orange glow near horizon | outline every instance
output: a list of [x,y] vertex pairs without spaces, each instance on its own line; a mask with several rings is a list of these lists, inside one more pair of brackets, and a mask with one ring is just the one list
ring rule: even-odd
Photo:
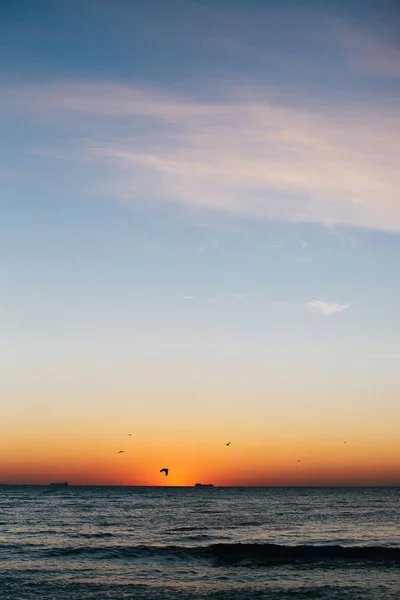
[[[167,440],[167,436],[147,441],[124,434],[123,442],[117,435],[104,436],[100,442],[96,437],[68,436],[53,436],[45,441],[36,439],[1,440],[0,448],[3,458],[0,470],[0,483],[46,484],[53,480],[67,480],[70,484],[83,485],[141,485],[164,486],[192,486],[197,482],[228,486],[333,485],[400,485],[400,443],[390,439],[375,440],[372,451],[371,444],[360,439],[349,441],[326,439],[317,443],[308,443],[304,440],[275,440],[251,442],[247,439],[233,440],[230,447],[216,438],[190,440],[187,436]],[[166,466],[170,469],[168,477],[158,471]],[[117,454],[120,449],[124,450],[125,454]]]
[[[392,416],[364,405],[364,411],[357,410],[343,399],[319,407],[307,397],[309,404],[277,395],[267,406],[260,391],[254,393],[247,408],[238,393],[228,388],[222,390],[217,403],[184,402],[192,390],[175,392],[175,386],[163,391],[158,386],[151,393],[144,390],[124,392],[114,401],[114,396],[106,390],[94,400],[88,393],[85,405],[78,393],[58,397],[59,407],[32,397],[24,410],[11,407],[7,422],[0,423],[0,483],[48,484],[52,480],[66,480],[73,485],[124,485],[191,486],[198,482],[229,486],[280,485],[400,485],[400,443],[396,418],[397,404],[393,403]],[[168,477],[158,471],[165,467],[170,468]],[[131,397],[140,398],[140,403],[130,401]]]

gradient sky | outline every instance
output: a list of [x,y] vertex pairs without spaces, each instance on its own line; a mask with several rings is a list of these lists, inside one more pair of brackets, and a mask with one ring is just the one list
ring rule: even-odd
[[[56,478],[76,483],[191,485],[198,481],[227,485],[328,484],[400,484],[400,39],[400,3],[394,0],[212,0],[38,0],[8,0],[0,4],[0,483],[46,483]],[[157,471],[169,466],[169,479]]]

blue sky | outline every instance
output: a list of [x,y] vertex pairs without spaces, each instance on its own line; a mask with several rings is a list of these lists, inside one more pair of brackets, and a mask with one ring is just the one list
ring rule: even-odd
[[[1,218],[0,223],[0,325],[4,391],[7,402],[26,407],[32,401],[32,389],[46,396],[50,406],[58,389],[92,388],[89,405],[95,406],[96,386],[103,381],[111,397],[114,385],[163,381],[171,397],[178,382],[186,382],[188,393],[203,383],[218,404],[219,385],[257,388],[257,394],[282,389],[289,407],[313,396],[325,407],[364,406],[391,419],[399,390],[400,339],[398,258],[400,254],[400,102],[399,6],[397,2],[194,1],[31,1],[2,2],[0,69]],[[256,414],[259,400],[250,393],[247,401]]]

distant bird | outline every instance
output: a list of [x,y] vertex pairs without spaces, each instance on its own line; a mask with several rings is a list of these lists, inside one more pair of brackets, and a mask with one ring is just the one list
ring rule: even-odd
[[131,436],[131,433],[129,433],[128,436]]
[[160,471],[160,473],[165,472],[165,475],[168,476],[169,469],[167,468],[162,468]]
[[125,453],[125,451],[121,450],[116,453],[118,454]]
[[301,462],[299,458],[297,462]]
[[225,446],[229,446],[231,443],[231,442],[229,442],[225,444],[227,445]]

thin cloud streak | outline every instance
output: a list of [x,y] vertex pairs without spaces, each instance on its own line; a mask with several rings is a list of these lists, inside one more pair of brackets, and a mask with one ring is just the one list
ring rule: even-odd
[[[150,195],[158,200],[250,216],[256,219],[320,223],[400,231],[400,204],[398,194],[400,183],[400,110],[390,107],[382,111],[358,105],[326,110],[326,106],[295,107],[288,104],[288,99],[266,89],[262,92],[233,93],[223,103],[197,102],[156,92],[105,84],[101,85],[63,85],[39,88],[31,87],[3,90],[0,105],[8,112],[22,111],[31,118],[38,114],[52,127],[64,114],[70,131],[75,131],[76,158],[106,167],[107,175],[97,189],[101,193],[118,197],[133,202]],[[122,123],[126,125],[117,136],[110,134],[110,126]],[[89,134],[84,140],[78,133],[83,123]]]
[[367,354],[366,356],[370,358],[381,359],[400,359],[400,353],[398,354],[384,354],[386,353],[380,354],[373,353],[371,354]]
[[312,300],[307,303],[309,307],[310,307],[317,312],[324,315],[329,315],[333,314],[347,310],[350,306],[350,304],[342,304],[342,305],[334,303],[328,303],[323,301],[317,300]]
[[207,304],[220,304],[221,302],[221,298],[219,297],[214,297],[216,298],[212,298],[205,300],[206,305]]
[[357,247],[357,243],[356,239],[352,236],[348,234],[344,234],[340,232],[336,231],[332,231],[332,235],[336,237],[338,241],[344,244],[350,245],[354,247]]
[[361,70],[368,74],[387,79],[400,79],[400,48],[375,35],[370,31],[362,31],[350,26],[345,26],[341,23],[336,22],[332,30],[332,35],[346,51],[346,58],[348,63],[349,59],[359,71]]

